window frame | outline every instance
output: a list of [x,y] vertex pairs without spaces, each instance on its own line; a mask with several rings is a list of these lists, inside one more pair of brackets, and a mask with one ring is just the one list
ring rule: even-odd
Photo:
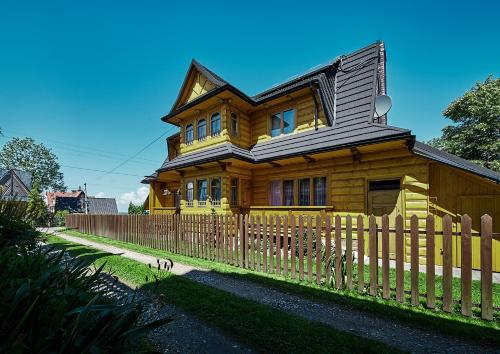
[[[230,180],[230,207],[239,207],[240,203],[239,198],[239,190],[240,182],[238,177],[231,177]],[[233,187],[236,187],[235,199],[233,201]],[[233,184],[233,181],[236,181],[236,185]]]
[[[219,207],[221,206],[222,194],[222,181],[221,177],[214,177],[210,178],[210,188],[209,192],[211,203],[211,205],[215,207]],[[213,195],[213,182],[218,182],[219,184],[218,189],[219,187],[219,195],[220,193],[219,199],[215,199]]]
[[[273,207],[273,206],[292,207],[300,208],[303,207],[328,207],[330,204],[330,192],[329,187],[330,176],[323,174],[314,174],[309,177],[305,177],[303,178],[291,176],[286,176],[282,178],[276,179],[270,179],[267,181],[268,185],[267,184],[268,196],[267,195],[268,202],[268,206]],[[316,205],[315,203],[314,178],[325,178],[325,205]],[[309,190],[309,205],[300,205],[300,180],[309,180],[308,186]],[[284,181],[293,181],[293,205],[285,205],[284,186]],[[271,182],[280,182],[280,205],[272,205],[271,200]]]
[[[239,135],[239,116],[236,112],[232,111],[231,110],[229,122],[230,131],[230,135],[234,137],[238,137]],[[233,132],[233,127],[232,122],[233,124],[233,117],[235,122],[236,127],[234,131]]]
[[[282,179],[275,179],[273,180],[269,180],[268,183],[268,202],[269,206],[282,206],[283,204],[283,196]],[[273,205],[272,200],[272,183],[275,183],[273,182],[277,182],[279,187],[279,190],[280,200],[278,204],[279,205]]]
[[[194,124],[192,123],[188,123],[185,128],[185,132],[184,136],[185,142],[184,140],[185,145],[192,145],[194,141]],[[191,140],[188,140],[188,136],[189,126],[191,129],[191,136],[192,134]]]
[[[210,136],[212,137],[216,137],[221,136],[222,132],[222,117],[220,111],[215,111],[211,113],[210,118]],[[218,115],[219,127],[219,131],[216,133],[214,133],[213,128],[213,120],[215,115]]]
[[[197,197],[198,206],[206,206],[206,203],[208,195],[208,190],[207,192],[208,186],[208,179],[206,178],[201,178],[196,180],[196,199]],[[200,182],[201,182],[204,181],[206,182],[205,191],[205,199],[203,200],[201,200],[200,195]]]
[[[328,180],[327,176],[313,176],[311,177],[312,181],[312,206],[325,206],[327,205],[328,197]],[[316,195],[315,180],[319,180],[317,179],[324,179],[325,183],[324,190],[324,204],[320,204],[322,205],[316,203]]]
[[[192,207],[194,206],[195,192],[195,183],[191,180],[185,182],[185,187],[186,195],[185,193],[186,206],[188,207]],[[188,185],[191,184],[192,184],[192,198],[193,199],[189,200],[189,193],[188,195],[189,190]]]
[[[270,138],[275,138],[284,135],[293,134],[297,126],[298,117],[297,116],[297,110],[296,106],[286,106],[286,107],[273,110],[270,110],[268,122],[269,131],[268,131]],[[284,125],[284,113],[290,111],[294,111],[293,124],[293,129],[288,133],[283,132],[285,128]],[[272,125],[274,115],[279,115],[280,119],[280,133],[273,136],[273,132]]]
[[[197,135],[196,137],[199,142],[201,141],[205,141],[207,138],[207,121],[205,117],[204,117],[197,119],[197,130],[196,128]],[[200,138],[199,134],[200,122],[203,121],[205,122],[205,136],[202,138]]]

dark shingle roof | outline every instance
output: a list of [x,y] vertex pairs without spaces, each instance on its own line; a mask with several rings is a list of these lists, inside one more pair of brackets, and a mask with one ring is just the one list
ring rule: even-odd
[[116,201],[114,198],[104,198],[88,197],[87,201],[88,203],[88,210],[89,214],[118,214],[118,211]]
[[473,163],[467,160],[430,146],[426,144],[416,141],[413,150],[415,154],[455,167],[492,180],[500,184],[500,173],[491,170]]

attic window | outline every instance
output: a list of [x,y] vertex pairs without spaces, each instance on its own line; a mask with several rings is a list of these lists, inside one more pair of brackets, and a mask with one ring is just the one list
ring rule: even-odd
[[214,136],[219,136],[221,131],[220,117],[220,113],[219,112],[215,112],[217,113],[212,114],[211,119],[211,135]]
[[271,136],[273,137],[278,136],[282,134],[288,134],[293,132],[295,128],[295,109],[287,109],[289,110],[282,111],[272,114],[271,119]]
[[232,112],[231,114],[230,127],[231,135],[234,136],[238,136],[238,121],[236,113]]

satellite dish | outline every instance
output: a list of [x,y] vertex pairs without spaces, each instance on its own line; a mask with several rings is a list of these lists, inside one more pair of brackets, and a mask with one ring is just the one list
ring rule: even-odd
[[380,117],[384,115],[391,109],[392,105],[392,100],[389,96],[385,95],[380,95],[375,98],[375,110],[374,114],[376,117]]

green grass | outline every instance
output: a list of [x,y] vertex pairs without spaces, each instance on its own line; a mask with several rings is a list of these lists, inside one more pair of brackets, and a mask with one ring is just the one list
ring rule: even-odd
[[336,330],[328,326],[306,320],[249,300],[244,299],[199,283],[168,273],[163,273],[158,282],[148,282],[145,278],[151,279],[151,270],[144,264],[115,255],[111,255],[91,248],[72,243],[56,236],[49,236],[48,242],[57,247],[64,248],[73,255],[90,259],[98,266],[105,262],[114,275],[128,283],[158,293],[165,294],[166,301],[170,302],[199,318],[217,327],[238,341],[260,352],[287,352],[294,353],[315,352],[319,353],[342,352],[399,352],[393,348],[385,344]]
[[[442,333],[447,333],[478,340],[482,340],[500,344],[500,319],[497,311],[495,314],[495,321],[489,322],[475,317],[470,318],[459,315],[459,307],[455,306],[454,313],[447,313],[437,310],[426,309],[423,298],[421,307],[413,307],[407,302],[402,304],[394,300],[384,300],[379,297],[373,297],[360,294],[354,291],[337,291],[325,286],[319,286],[315,284],[269,274],[255,272],[230,265],[182,255],[98,236],[84,234],[70,230],[65,233],[97,242],[116,246],[161,258],[169,258],[176,262],[209,269],[226,275],[259,283],[283,291],[300,295],[312,300],[330,302],[347,306],[356,309],[370,312],[393,319],[398,319],[412,324],[433,328]],[[497,307],[500,302],[500,286],[496,283],[493,288],[494,302]],[[460,280],[455,278],[453,282],[455,299],[459,298],[460,290]],[[420,275],[421,292],[425,291],[425,273]],[[405,287],[409,289],[409,272],[405,272]],[[441,288],[438,277],[436,291],[438,295]],[[473,287],[477,293],[479,282],[475,281]],[[391,270],[391,281],[395,282],[395,273]],[[474,313],[477,315],[477,308]]]

